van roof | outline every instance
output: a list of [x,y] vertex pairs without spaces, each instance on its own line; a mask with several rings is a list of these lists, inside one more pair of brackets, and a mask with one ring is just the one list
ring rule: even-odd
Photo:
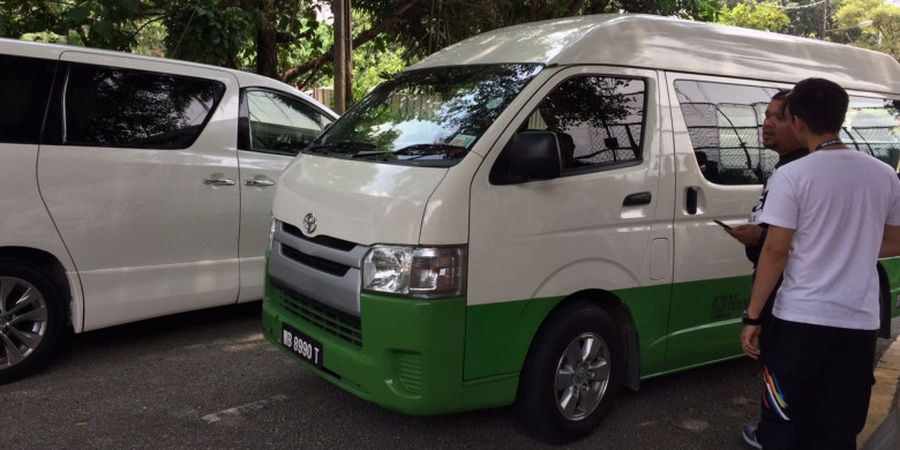
[[[8,54],[48,59],[58,59],[63,52],[72,52],[96,54],[140,60],[160,62],[185,66],[223,71],[232,74],[237,80],[240,87],[267,87],[273,89],[290,92],[319,107],[336,117],[338,116],[326,106],[295,88],[283,82],[261,75],[238,70],[180,60],[140,55],[129,53],[75,46],[24,41],[12,39],[0,38],[0,54]],[[137,65],[134,69],[141,69]]]
[[651,15],[606,14],[564,18],[524,24],[490,31],[457,43],[435,53],[414,66],[410,70],[439,66],[511,63],[537,63],[552,65],[596,64],[647,68],[793,83],[808,77],[821,77],[831,79],[846,88],[900,94],[900,63],[883,53],[832,43],[774,33]]

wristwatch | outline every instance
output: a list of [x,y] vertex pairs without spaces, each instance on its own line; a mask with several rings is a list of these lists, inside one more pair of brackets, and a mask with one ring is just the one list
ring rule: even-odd
[[756,326],[761,325],[761,318],[757,317],[758,318],[750,318],[745,309],[742,315],[742,323],[745,325],[751,325]]

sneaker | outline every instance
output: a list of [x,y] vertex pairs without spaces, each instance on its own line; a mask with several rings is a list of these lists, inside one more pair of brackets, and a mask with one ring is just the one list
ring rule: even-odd
[[757,438],[757,427],[753,425],[745,425],[742,430],[742,435],[743,439],[747,444],[756,449],[763,449]]

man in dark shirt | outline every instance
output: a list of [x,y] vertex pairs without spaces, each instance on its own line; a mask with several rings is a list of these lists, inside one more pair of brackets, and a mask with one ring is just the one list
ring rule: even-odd
[[[791,128],[791,123],[784,110],[785,99],[789,91],[780,91],[772,97],[766,109],[762,137],[764,147],[773,150],[779,154],[779,160],[776,164],[773,173],[780,167],[809,154],[809,152],[795,136]],[[748,258],[753,264],[755,269],[764,242],[768,225],[759,222],[758,218],[763,208],[768,192],[768,185],[764,182],[762,192],[757,203],[752,209],[748,224],[734,227],[728,231],[730,235],[746,246],[745,251]]]
[[[774,151],[779,154],[779,160],[776,164],[770,177],[781,167],[810,153],[796,137],[791,127],[791,122],[785,110],[785,100],[789,91],[781,90],[773,96],[766,108],[762,131],[763,146]],[[765,182],[760,196],[756,205],[752,208],[748,224],[734,227],[726,231],[733,237],[745,245],[745,252],[748,258],[753,264],[755,270],[766,236],[768,225],[759,221],[759,216],[763,209],[768,193],[768,183]],[[768,301],[761,317],[764,323],[771,315],[771,309],[774,301]],[[765,342],[765,335],[760,339]],[[777,285],[772,297],[777,290]]]
[[[785,110],[786,97],[789,91],[779,91],[771,99],[766,109],[762,133],[764,147],[773,150],[779,154],[779,160],[773,170],[773,174],[781,167],[810,153],[796,137],[791,127],[791,122]],[[764,183],[762,192],[757,203],[752,209],[748,224],[734,227],[726,231],[733,237],[745,245],[745,252],[748,258],[753,264],[755,271],[766,236],[768,225],[759,221],[759,216],[763,209],[768,193],[768,184]],[[761,319],[764,324],[770,321],[772,307],[777,290],[776,286],[761,315]],[[760,346],[764,350],[770,328],[763,325],[760,340]],[[755,436],[745,437],[750,445],[754,445]],[[755,434],[755,428],[749,426],[745,432]]]

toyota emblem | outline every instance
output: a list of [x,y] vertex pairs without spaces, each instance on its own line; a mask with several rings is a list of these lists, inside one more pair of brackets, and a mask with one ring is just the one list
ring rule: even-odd
[[317,218],[311,213],[307,213],[303,220],[303,228],[306,233],[311,234],[315,232],[317,227]]

